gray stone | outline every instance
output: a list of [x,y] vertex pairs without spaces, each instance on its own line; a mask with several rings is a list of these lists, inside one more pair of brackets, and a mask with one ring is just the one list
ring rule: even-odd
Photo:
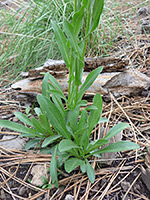
[[74,196],[73,196],[69,194],[67,196],[66,194],[65,200],[74,200]]
[[0,146],[2,146],[7,149],[12,149],[23,150],[24,148],[25,142],[26,144],[26,139],[10,135],[8,136],[4,135],[6,136],[3,136],[2,140],[5,140],[0,142]]

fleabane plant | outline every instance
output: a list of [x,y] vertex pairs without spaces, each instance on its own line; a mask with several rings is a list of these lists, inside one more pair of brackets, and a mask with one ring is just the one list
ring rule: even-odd
[[[87,107],[87,101],[83,100],[83,96],[86,90],[90,87],[102,70],[101,66],[92,71],[87,77],[84,83],[82,83],[82,77],[84,66],[84,58],[88,40],[90,35],[98,26],[101,13],[103,9],[104,0],[74,0],[74,12],[70,21],[64,18],[61,27],[53,21],[51,22],[59,49],[69,71],[68,90],[68,99],[64,94],[56,79],[51,74],[47,73],[45,74],[42,85],[42,94],[37,96],[37,98],[40,108],[35,108],[35,111],[40,119],[28,117],[24,114],[17,112],[15,114],[17,118],[30,127],[27,127],[10,121],[2,120],[0,121],[0,125],[23,133],[22,136],[36,138],[31,140],[26,144],[26,148],[30,148],[42,140],[42,148],[51,147],[52,157],[50,168],[50,173],[52,182],[58,188],[58,183],[57,168],[63,165],[65,170],[69,173],[79,166],[82,172],[87,174],[91,182],[93,183],[95,179],[95,172],[89,160],[92,156],[101,156],[102,153],[111,152],[117,152],[125,150],[137,149],[139,146],[133,142],[127,141],[122,141],[111,144],[104,148],[103,145],[108,144],[110,139],[123,130],[129,127],[129,125],[125,123],[121,123],[114,126],[105,137],[97,140],[92,140],[91,135],[92,131],[97,124],[105,121],[105,119],[101,118],[102,110],[102,98],[100,94],[96,94],[93,99],[93,105]],[[86,107],[81,111],[81,106]],[[66,106],[64,108],[64,101]]]

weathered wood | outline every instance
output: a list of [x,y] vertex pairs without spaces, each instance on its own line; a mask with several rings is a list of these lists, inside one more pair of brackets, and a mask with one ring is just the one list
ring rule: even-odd
[[[84,71],[87,72],[91,71],[96,68],[100,66],[104,66],[103,70],[103,74],[105,72],[121,72],[126,70],[129,62],[128,60],[123,60],[119,58],[115,58],[111,57],[107,58],[107,57],[105,58],[85,58],[85,66]],[[63,76],[68,73],[68,70],[63,60],[54,60],[48,59],[43,66],[38,68],[29,70],[28,72],[22,73],[22,76],[25,77],[37,77],[41,76],[40,72],[49,72],[56,77],[56,76],[58,77]]]
[[[128,96],[133,95],[135,96],[140,94],[144,91],[148,91],[150,87],[150,78],[147,76],[135,70],[128,70],[124,72],[108,73],[103,73],[99,75],[91,87],[87,90],[85,94],[89,95],[93,95],[97,93],[99,93],[104,96],[109,98],[109,92],[112,92],[115,97],[120,97],[118,96],[126,95]],[[18,92],[20,93],[34,95],[41,93],[42,78],[27,78],[25,79],[20,81],[12,85],[13,90],[14,89],[22,89]],[[67,94],[68,88],[68,82],[67,84],[68,78],[68,74],[60,78],[56,77],[56,78],[60,85],[63,91],[63,92]],[[84,72],[82,82],[84,82],[89,72]]]

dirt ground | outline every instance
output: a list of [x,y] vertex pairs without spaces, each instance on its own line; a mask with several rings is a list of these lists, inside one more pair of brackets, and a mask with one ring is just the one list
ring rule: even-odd
[[[96,179],[94,184],[90,184],[86,175],[81,173],[78,168],[71,174],[66,174],[63,170],[59,172],[59,187],[57,190],[54,186],[50,189],[46,189],[36,186],[31,183],[32,178],[31,171],[34,165],[40,165],[48,169],[52,155],[40,153],[39,149],[30,150],[30,151],[11,149],[1,146],[1,142],[4,141],[3,136],[13,136],[15,139],[20,134],[1,127],[0,129],[0,199],[5,200],[25,200],[23,199],[50,200],[103,200],[150,200],[150,154],[149,150],[150,138],[150,98],[148,94],[147,96],[134,96],[130,97],[122,96],[117,99],[112,99],[108,102],[104,101],[103,112],[103,117],[107,117],[110,121],[109,125],[110,127],[119,122],[129,122],[132,130],[123,132],[123,139],[129,139],[140,144],[140,150],[136,151],[130,151],[119,153],[115,157],[111,154],[100,160],[97,159],[93,161],[95,165]],[[142,20],[150,20],[150,12],[148,7],[146,5],[147,11],[141,10],[141,15],[138,10],[143,8],[142,1],[138,0],[129,2],[117,0],[114,9],[118,9],[121,13],[125,13],[126,18],[121,20],[128,20],[128,27],[125,28],[131,34],[130,39],[123,36],[118,37],[114,46],[110,51],[110,55],[120,56],[123,59],[129,59],[129,68],[135,68],[150,77],[150,23],[145,25]],[[20,123],[14,115],[14,111],[20,111],[25,113],[26,106],[31,104],[30,100],[23,95],[18,97],[18,91],[14,90],[10,87],[0,89],[0,118],[9,120]],[[96,134],[100,127],[96,127],[92,134]],[[49,175],[47,172],[48,183],[50,182]],[[107,1],[108,4],[112,2],[111,1]],[[34,101],[36,105],[36,97]]]

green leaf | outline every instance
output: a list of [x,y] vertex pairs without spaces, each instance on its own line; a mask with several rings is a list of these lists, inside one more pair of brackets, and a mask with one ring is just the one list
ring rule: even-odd
[[30,119],[24,114],[19,112],[15,112],[14,115],[21,121],[26,124],[30,126],[33,126],[33,124],[31,120],[32,119]]
[[82,77],[84,65],[84,60],[77,58],[76,57],[75,64],[75,85],[78,86],[82,84]]
[[85,163],[81,160],[77,158],[71,158],[65,161],[65,168],[66,172],[70,173],[72,171],[79,166],[84,164]]
[[58,90],[48,90],[49,93],[53,95],[57,95],[56,96],[63,99],[67,102],[67,100],[64,94]]
[[88,106],[84,109],[87,111],[94,110],[98,110],[98,108],[96,106],[92,105]]
[[11,121],[5,120],[0,120],[0,126],[3,127],[8,128],[8,129],[23,133],[31,135],[31,136],[36,135],[36,131],[34,129],[30,128],[28,128],[22,125]]
[[39,95],[37,96],[38,102],[40,105],[42,109],[42,110],[46,112],[47,116],[51,123],[54,129],[61,135],[65,138],[70,138],[70,134],[67,130],[66,125],[64,119],[64,118],[56,106],[47,98],[41,95]]
[[57,146],[56,146],[53,152],[51,161],[50,166],[50,174],[52,181],[52,182],[58,189],[58,184],[57,169],[57,162],[56,158],[57,154],[56,156],[57,150]]
[[25,110],[26,114],[28,115],[30,111],[30,106],[28,106]]
[[47,72],[44,77],[44,78],[42,82],[42,95],[48,97],[50,97],[50,94],[47,92],[49,88],[48,79],[49,81],[49,73]]
[[92,6],[92,11],[91,15],[90,26],[89,33],[93,32],[97,27],[99,23],[101,13],[102,13],[104,2],[104,0],[94,0],[94,4]]
[[27,150],[34,147],[34,148],[37,147],[41,140],[41,138],[35,138],[37,139],[33,139],[29,141],[25,144],[24,149]]
[[69,48],[67,45],[67,41],[68,42],[64,34],[57,24],[53,21],[51,21],[53,29],[54,29],[55,36],[58,44],[58,46],[60,50],[62,56],[68,68],[69,68],[70,64],[69,53],[70,55]]
[[84,164],[80,165],[80,168],[83,174],[84,173],[87,171],[87,164],[86,163],[82,163]]
[[63,28],[64,26],[64,31],[68,38],[72,48],[73,48],[75,52],[77,52],[80,56],[81,54],[81,50],[78,44],[78,39],[76,35],[75,36],[74,27],[65,19],[64,18],[64,22],[63,26],[64,24]]
[[52,100],[57,108],[60,112],[63,117],[65,116],[65,112],[63,104],[61,99],[57,96],[54,96],[53,94],[52,99]]
[[47,146],[55,141],[59,138],[61,138],[61,136],[59,135],[52,135],[54,136],[50,136],[45,139],[42,144],[42,148],[46,147]]
[[59,143],[59,150],[60,152],[67,151],[68,151],[74,148],[81,148],[72,141],[67,139],[65,139],[63,140]]
[[87,164],[87,168],[86,166],[87,170],[87,174],[89,179],[91,183],[94,183],[95,179],[95,172],[93,168],[89,163],[88,161]]
[[107,134],[107,136],[106,134],[104,138],[106,139],[109,139],[113,137],[119,133],[123,130],[130,127],[129,124],[125,123],[118,123],[120,124],[115,124],[117,125],[113,126],[113,128],[111,128],[111,129]]
[[135,143],[128,141],[118,141],[120,142],[113,143],[106,147],[98,151],[98,153],[102,153],[113,152],[118,152],[127,150],[131,150],[138,149],[139,147],[139,145]]
[[42,115],[42,113],[40,108],[36,107],[35,109],[34,107],[34,110],[38,117],[41,113]]
[[93,128],[97,125],[99,120],[102,113],[102,107],[103,103],[102,102],[102,98],[100,94],[98,93],[94,96],[93,101],[93,105],[97,107],[99,109],[97,110],[91,110],[90,113],[88,121],[89,128],[89,132],[88,135],[90,135],[92,130],[93,130]]
[[[48,78],[51,83],[51,85],[53,85],[57,90],[58,88],[59,93],[60,91],[59,95],[61,92],[62,96],[64,95],[63,92],[59,84],[55,78],[54,79],[54,75],[53,77],[49,72],[48,74]],[[65,97],[66,96],[64,96],[64,97]]]
[[78,105],[73,111],[69,110],[68,115],[68,122],[70,123],[70,127],[74,133],[75,129],[76,131],[78,119],[79,117],[80,108]]
[[82,26],[83,22],[84,11],[84,7],[81,7],[80,10],[73,15],[72,24],[74,28],[74,32],[76,36],[78,35]]
[[35,128],[37,132],[42,133],[43,133],[43,137],[46,132],[45,130],[41,125],[37,119],[33,118],[32,119],[33,127]]
[[94,141],[91,143],[90,144],[87,149],[86,152],[86,154],[96,149],[105,144],[109,143],[109,140],[105,139],[100,139],[96,141]]
[[102,117],[100,117],[100,121],[99,119],[98,124],[104,123],[110,121],[106,118]]
[[80,100],[83,96],[85,92],[93,83],[96,79],[100,73],[102,71],[103,67],[99,67],[97,68],[90,73],[87,77],[85,81],[81,87],[79,93],[78,97]]
[[40,123],[43,129],[48,133],[53,135],[54,134],[50,126],[50,122],[49,124],[48,119],[45,112],[44,114],[40,114],[39,117]]
[[79,130],[81,130],[86,127],[87,127],[88,121],[88,115],[86,110],[85,109],[81,111],[81,117],[78,124],[77,128],[77,132]]

